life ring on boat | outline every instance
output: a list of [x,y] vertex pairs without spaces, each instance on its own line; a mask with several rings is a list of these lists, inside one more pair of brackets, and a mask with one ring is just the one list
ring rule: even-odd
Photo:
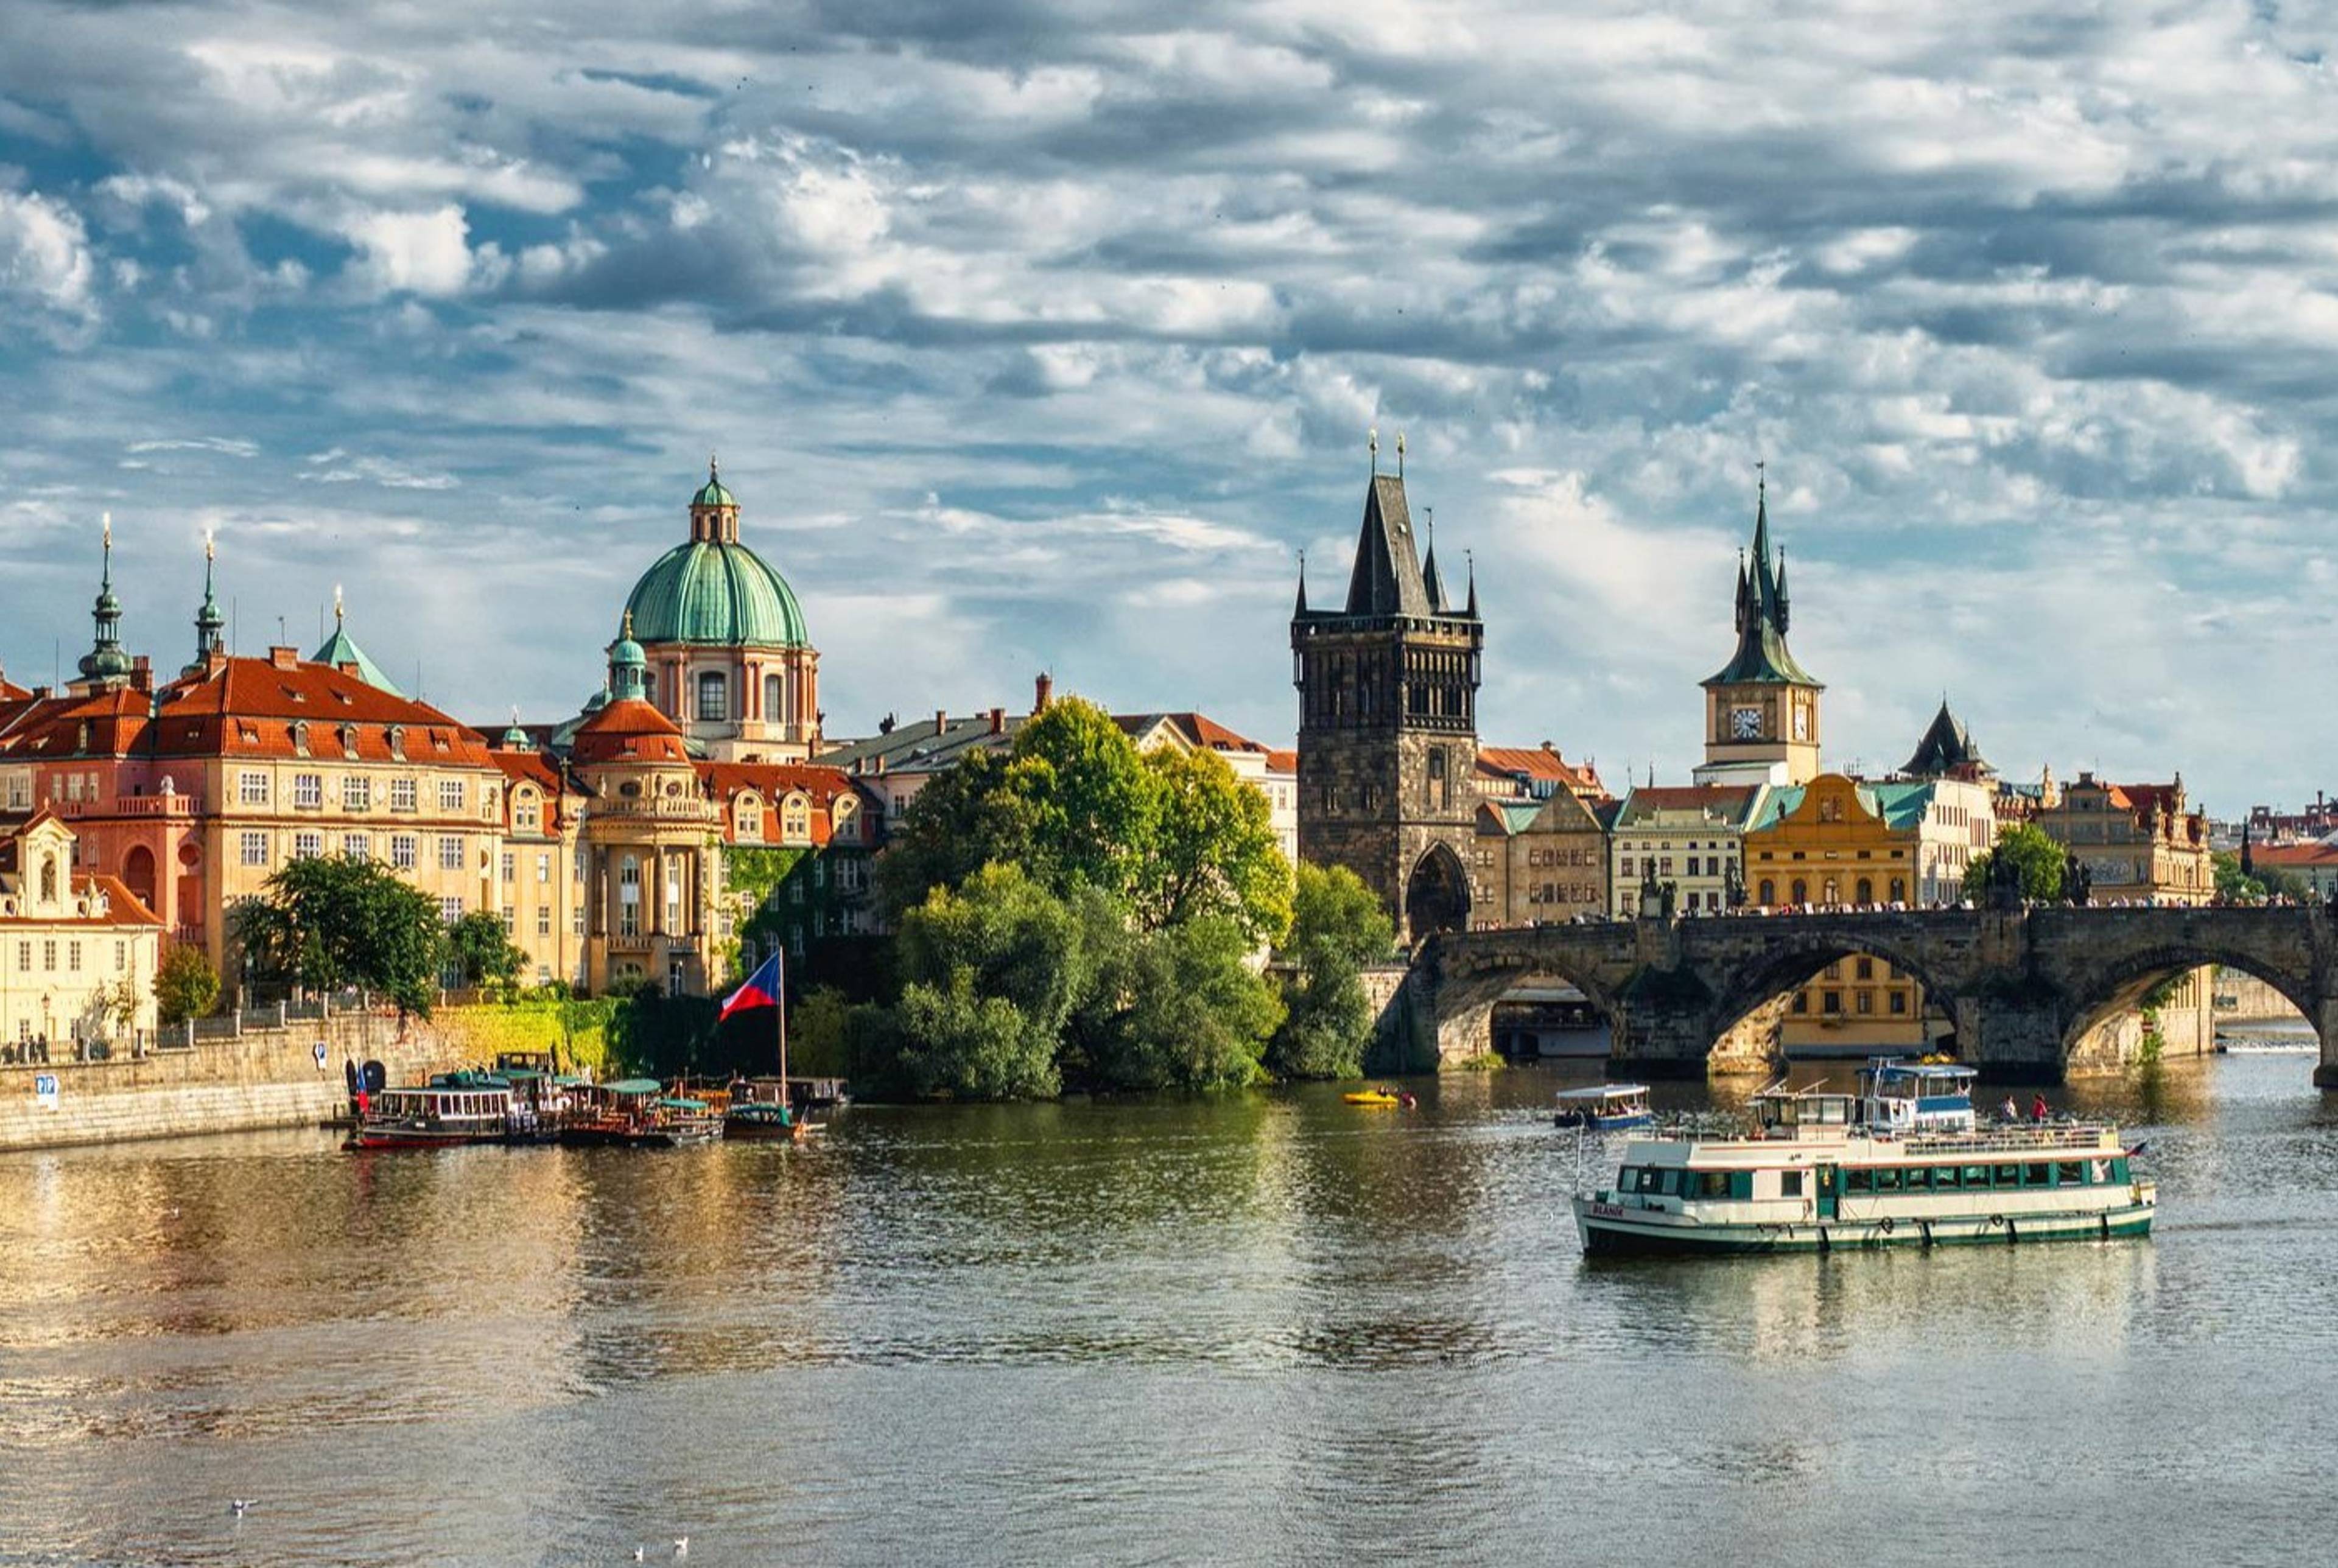
[[2004,1227],[2006,1223],[2005,1217],[2001,1214],[1990,1216],[1988,1220],[1989,1228],[1997,1229]]
[[1877,1229],[1880,1233],[1888,1236],[1893,1232],[1895,1226],[1895,1220],[1893,1217],[1886,1215],[1877,1221]]

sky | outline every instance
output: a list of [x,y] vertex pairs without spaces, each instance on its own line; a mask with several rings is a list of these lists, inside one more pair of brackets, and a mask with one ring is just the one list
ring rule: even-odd
[[569,715],[594,688],[631,582],[686,530],[685,502],[717,452],[749,541],[791,581],[818,645],[829,733],[866,734],[881,716],[1027,704],[1036,671],[1123,710],[1197,708],[1277,745],[1296,729],[1286,627],[1302,550],[1319,605],[1343,585],[1371,459],[1406,433],[1408,488],[1449,571],[1474,559],[1488,632],[1481,734],[1676,783],[1699,758],[1702,679],[1727,661],[1735,554],[1749,536],[1758,461],[1792,573],[1796,656],[1827,685],[1827,760],[1881,773],[1904,760],[1944,695],[2008,776],[2168,777],[2224,814],[2338,785],[2308,702],[2332,663],[2338,170],[2328,11],[2288,5],[1481,4],[1458,0],[1005,0],[99,5],[0,5],[0,669],[29,685],[87,650],[102,512],[113,513],[126,643],[172,670],[189,657],[207,530],[239,652],[317,638],[338,583],[354,635],[394,677],[472,722]]

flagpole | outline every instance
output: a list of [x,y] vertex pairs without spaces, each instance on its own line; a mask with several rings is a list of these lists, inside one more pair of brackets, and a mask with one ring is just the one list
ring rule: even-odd
[[792,1101],[788,1081],[788,1063],[785,986],[786,981],[784,946],[775,947],[775,956],[778,962],[776,1002],[779,1062],[782,1102],[792,1116]]

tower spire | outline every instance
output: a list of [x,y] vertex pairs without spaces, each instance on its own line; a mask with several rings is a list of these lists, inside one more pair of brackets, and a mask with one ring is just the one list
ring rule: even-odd
[[183,672],[195,673],[201,670],[212,655],[222,650],[224,620],[215,597],[215,544],[211,532],[206,529],[204,542],[205,570],[202,599],[194,619],[196,640],[194,662]]
[[117,685],[126,681],[133,670],[131,658],[121,649],[118,637],[123,607],[111,584],[111,514],[102,514],[102,568],[101,591],[94,603],[93,613],[94,632],[93,650],[77,663],[82,673],[97,685]]
[[1302,616],[1309,613],[1307,600],[1305,571],[1306,559],[1303,549],[1298,552],[1298,580],[1295,614]]

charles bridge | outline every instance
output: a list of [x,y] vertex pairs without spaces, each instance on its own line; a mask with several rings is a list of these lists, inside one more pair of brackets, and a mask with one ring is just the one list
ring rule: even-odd
[[2223,965],[2257,977],[2292,1002],[2313,1026],[2322,1045],[2315,1083],[2338,1088],[2338,924],[2323,906],[2297,907],[2053,907],[1692,917],[1445,932],[1424,941],[1382,1018],[1389,1042],[1407,1063],[1452,1062],[1488,1049],[1492,1004],[1517,985],[1555,982],[1577,985],[1610,1024],[1614,1070],[1647,1077],[1766,1071],[1773,1062],[1773,1040],[1794,991],[1836,960],[1863,955],[1884,960],[1924,986],[1929,1000],[1952,1021],[1958,1057],[1995,1078],[2048,1081],[2121,1065],[2108,1027],[2166,980],[2203,965]]

